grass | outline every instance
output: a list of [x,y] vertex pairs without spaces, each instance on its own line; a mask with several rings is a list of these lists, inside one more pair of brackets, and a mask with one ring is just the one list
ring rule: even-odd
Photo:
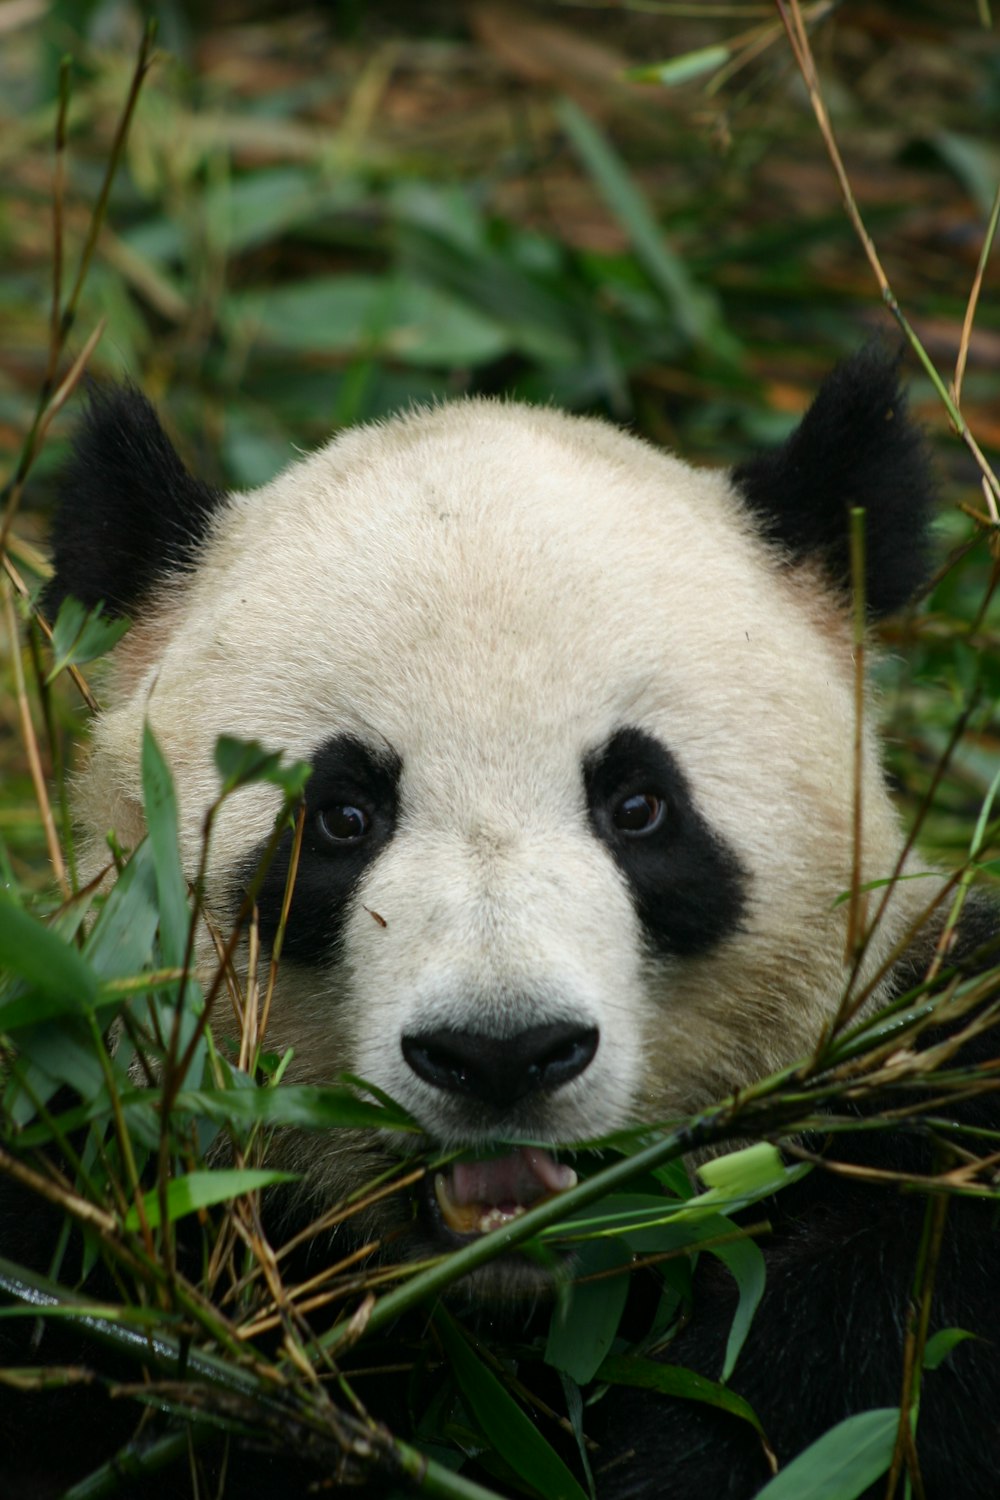
[[[950,507],[941,518],[945,563],[927,608],[886,628],[876,682],[898,797],[928,854],[956,869],[956,902],[974,878],[995,882],[1000,845],[994,799],[1000,767],[997,482],[986,454],[997,441],[998,311],[989,291],[995,229],[1000,48],[976,11],[831,12],[786,1],[778,6],[668,7],[659,15],[536,5],[511,24],[503,6],[480,5],[472,20],[362,8],[257,19],[237,5],[217,28],[191,26],[182,7],[163,4],[157,53],[136,10],[62,6],[12,25],[0,63],[0,96],[11,101],[0,142],[11,181],[2,206],[7,270],[0,280],[0,448],[6,451],[3,700],[0,704],[0,859],[5,887],[2,958],[13,977],[2,1012],[9,1066],[0,1167],[88,1229],[89,1256],[108,1265],[117,1296],[88,1314],[96,1339],[126,1350],[131,1330],[155,1328],[160,1354],[150,1378],[190,1421],[129,1461],[150,1470],[226,1427],[264,1430],[276,1452],[310,1449],[319,1473],[385,1466],[429,1494],[477,1497],[518,1482],[544,1494],[585,1494],[587,1445],[573,1419],[552,1414],[536,1444],[516,1374],[440,1315],[428,1365],[420,1309],[474,1262],[530,1239],[539,1252],[569,1231],[566,1216],[599,1214],[581,1253],[584,1271],[621,1290],[633,1256],[680,1267],[694,1244],[741,1245],[739,1319],[744,1334],[760,1291],[753,1239],[737,1235],[711,1186],[695,1199],[674,1165],[692,1146],[801,1128],[857,1084],[847,1062],[862,1048],[881,1095],[906,1088],[896,1024],[828,1037],[807,1070],[782,1076],[650,1142],[642,1134],[605,1144],[578,1188],[442,1262],[374,1270],[348,1257],[315,1284],[288,1282],[261,1225],[259,1175],[267,1132],[286,1121],[319,1130],[405,1122],[391,1104],[349,1087],[307,1091],[280,1086],[280,1060],[259,1056],[261,1088],[246,1090],[190,1004],[200,992],[188,969],[194,927],[170,818],[169,775],[150,746],[147,775],[164,815],[92,927],[84,920],[93,892],[77,896],[65,780],[95,687],[79,619],[56,628],[61,673],[48,683],[50,627],[27,603],[44,573],[44,518],[82,372],[137,376],[198,471],[220,485],[256,485],[329,431],[415,401],[494,390],[611,415],[695,458],[726,463],[789,429],[826,366],[875,331],[907,341],[916,403],[933,432]],[[606,1352],[624,1302],[615,1289],[535,1352],[574,1387],[616,1376]],[[373,1427],[358,1399],[367,1369],[413,1362],[436,1392],[419,1435]],[[830,1435],[837,1459],[863,1448],[901,1473],[907,1438],[894,1407],[868,1430]],[[787,1173],[773,1158],[736,1156],[724,1198],[728,1211],[765,1197]],[[0,1285],[71,1311],[81,1302],[55,1256],[51,1282],[0,1264]],[[277,777],[292,817],[298,786],[265,755],[229,747],[226,782]],[[209,1168],[193,1138],[209,1119],[224,1134],[236,1180]],[[988,1170],[975,1155],[937,1181],[958,1194],[990,1194]],[[927,996],[957,989],[947,969],[902,1008],[911,1036],[928,1026]],[[670,1376],[691,1399],[734,1405],[729,1388],[681,1371]],[[901,1409],[917,1399],[927,1317],[909,1345]],[[110,1467],[73,1490],[73,1500],[113,1492]],[[935,1261],[930,1228],[917,1290],[928,1307]],[[117,1015],[129,1039],[110,1060],[100,1036]],[[982,1081],[953,1068],[947,1086],[960,1096]],[[185,1226],[202,1222],[207,1238],[192,1262]],[[612,1197],[628,1185],[650,1200],[634,1211]],[[464,1415],[449,1396],[449,1366],[466,1394]],[[969,1010],[990,994],[978,981],[961,992]],[[473,1450],[478,1478],[448,1467]],[[158,1083],[137,1090],[136,1067]],[[683,1302],[683,1273],[667,1289]]]

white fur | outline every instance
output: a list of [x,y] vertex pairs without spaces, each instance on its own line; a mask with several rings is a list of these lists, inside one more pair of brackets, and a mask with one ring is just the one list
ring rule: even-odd
[[[467,1107],[410,1072],[398,1043],[401,1033],[441,1025],[506,1033],[560,1019],[601,1029],[595,1062],[574,1082],[511,1115],[511,1133],[571,1140],[690,1109],[803,1054],[839,1001],[845,979],[845,905],[835,905],[851,874],[853,671],[846,621],[811,572],[790,570],[756,535],[724,473],[698,471],[602,423],[491,402],[471,401],[348,432],[259,491],[230,498],[192,580],[164,590],[159,607],[118,649],[118,695],[100,720],[83,802],[91,828],[138,832],[139,738],[147,714],[177,777],[187,867],[196,867],[204,810],[218,793],[211,755],[219,733],[242,734],[305,759],[338,731],[392,746],[402,760],[401,819],[394,839],[368,870],[347,919],[344,961],[322,973],[286,966],[278,986],[268,1043],[296,1049],[289,1077],[323,1083],[350,1069],[386,1089],[417,1114],[435,1139],[476,1139]],[[736,853],[752,879],[743,927],[706,956],[662,960],[647,953],[625,881],[587,822],[581,762],[623,726],[656,735],[679,762],[702,816]],[[226,805],[215,836],[209,903],[224,887],[227,872],[270,833],[276,798],[256,787]],[[901,840],[867,729],[863,771],[865,880],[890,874]],[[327,1192],[354,1180],[364,1163],[340,1141],[308,1147],[311,1171]],[[903,898],[895,898],[871,950],[871,968],[904,931]]]

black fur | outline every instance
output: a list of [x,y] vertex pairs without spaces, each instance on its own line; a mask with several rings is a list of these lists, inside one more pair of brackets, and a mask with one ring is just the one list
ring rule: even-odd
[[[729,1386],[753,1406],[782,1466],[835,1424],[855,1412],[899,1404],[903,1376],[904,1343],[927,1200],[923,1195],[860,1182],[817,1169],[751,1215],[769,1218],[772,1231],[761,1243],[767,1266],[766,1288]],[[956,1326],[975,1334],[922,1379],[917,1448],[927,1500],[997,1500],[1000,1445],[1000,1346],[998,1342],[1000,1215],[994,1203],[956,1197],[949,1205],[934,1287],[930,1332]],[[600,1500],[650,1500],[666,1493],[674,1500],[751,1500],[771,1477],[760,1442],[749,1424],[708,1406],[618,1386],[594,1408],[593,1434],[604,1441],[597,1486]],[[710,1256],[699,1261],[693,1321],[663,1352],[662,1358],[718,1380],[737,1298],[734,1282]],[[919,1175],[932,1170],[932,1136],[919,1121],[894,1131],[839,1135],[815,1146],[837,1161]],[[977,900],[966,907],[959,948],[948,960],[969,975],[992,967],[1000,955],[997,908]],[[995,1131],[1000,1123],[997,1093],[987,1093],[951,1114],[967,1125]],[[996,1030],[985,1032],[961,1054],[963,1063],[994,1061],[999,1045]],[[930,950],[906,957],[896,971],[898,993],[904,993],[924,970]],[[885,1476],[864,1491],[863,1500],[883,1500]],[[924,1046],[941,1039],[931,1031]]]
[[840,363],[826,379],[806,416],[782,447],[742,463],[733,472],[734,481],[768,538],[783,545],[793,559],[817,558],[835,585],[847,594],[851,588],[849,509],[859,506],[865,510],[865,597],[869,615],[878,618],[902,608],[929,578],[928,527],[933,507],[931,469],[920,432],[907,414],[907,401],[898,384],[897,362],[871,346]]
[[[772,1232],[760,1241],[767,1263],[766,1291],[729,1385],[752,1404],[782,1465],[847,1414],[899,1404],[906,1328],[926,1198],[831,1175],[819,1169],[751,1213],[755,1222],[768,1215]],[[923,1378],[917,1440],[927,1500],[996,1500],[1000,1425],[998,1330],[1000,1226],[995,1204],[957,1198],[950,1203],[936,1276],[930,1330],[956,1326],[976,1334]],[[601,1444],[590,1456],[601,1500],[752,1500],[771,1477],[761,1444],[749,1424],[700,1402],[614,1386],[584,1413],[585,1430]],[[5,1500],[57,1500],[67,1485],[110,1456],[137,1426],[137,1408],[96,1384],[30,1395],[0,1386],[0,1492]],[[733,1282],[709,1255],[698,1264],[693,1318],[660,1357],[718,1380],[737,1296]],[[307,1500],[331,1475],[307,1450],[263,1453],[249,1438],[233,1445],[226,1459],[226,1495],[245,1500]],[[4,1254],[44,1271],[57,1235],[58,1213],[9,1180],[0,1178],[0,1219]],[[934,1149],[924,1126],[834,1138],[828,1154],[876,1168],[926,1172]],[[93,1368],[95,1348],[64,1323],[47,1322],[40,1348],[27,1348],[32,1322],[0,1319],[0,1366],[43,1362]],[[959,949],[948,958],[965,975],[995,965],[1000,936],[996,907],[977,901],[966,909]],[[121,1486],[125,1500],[182,1500],[190,1491],[186,1460]],[[963,1122],[988,1130],[999,1125],[996,1093],[961,1108]],[[900,993],[910,986],[929,956],[924,950],[904,959],[896,973]],[[972,1044],[972,1058],[996,1058],[997,1033],[987,1031]],[[104,1377],[135,1380],[135,1369],[101,1355]],[[375,1482],[365,1496],[401,1495],[401,1487]],[[204,1459],[218,1477],[224,1455],[209,1448]],[[882,1500],[884,1478],[866,1491],[863,1500]],[[76,1234],[63,1275],[79,1264]],[[89,1287],[92,1296],[114,1296],[111,1284]],[[378,1395],[399,1396],[383,1378]]]
[[[306,820],[294,892],[283,945],[283,955],[297,962],[316,965],[333,962],[338,950],[345,913],[353,891],[369,864],[391,839],[398,815],[398,783],[402,768],[399,758],[385,748],[374,749],[344,734],[327,741],[312,758],[313,771],[306,788]],[[271,945],[278,930],[294,836],[291,831],[284,835],[263,882],[257,901],[262,939]],[[342,803],[357,807],[371,819],[366,836],[356,844],[330,845],[317,821],[321,813]],[[243,875],[243,889],[258,869],[265,849],[261,846],[247,859]]]
[[190,568],[222,496],[189,473],[166,435],[151,404],[134,385],[91,387],[88,407],[76,433],[71,457],[63,473],[53,524],[55,572],[42,601],[51,618],[65,597],[72,594],[90,608],[102,601],[110,615],[132,615],[162,577]]
[[[589,815],[596,835],[606,844],[629,883],[645,933],[656,952],[689,956],[706,952],[739,926],[746,908],[748,877],[734,851],[709,827],[694,804],[687,782],[673,756],[657,739],[637,729],[623,729],[585,763],[584,773]],[[632,838],[622,834],[612,822],[612,807],[624,797],[652,793],[667,803],[662,825],[649,834]]]

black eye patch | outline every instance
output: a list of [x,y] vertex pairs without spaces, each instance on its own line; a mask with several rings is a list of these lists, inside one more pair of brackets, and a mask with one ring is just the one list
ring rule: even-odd
[[628,881],[640,920],[653,947],[660,953],[688,956],[706,952],[739,926],[747,904],[748,877],[737,856],[720,835],[714,832],[696,807],[685,778],[673,756],[656,738],[638,729],[623,729],[584,762],[583,772],[589,817],[596,836],[606,845]]
[[[335,736],[320,747],[312,758],[313,772],[307,784],[305,824],[296,880],[282,951],[294,961],[310,965],[328,962],[338,951],[350,897],[369,864],[390,841],[396,828],[401,761],[391,750],[376,749],[351,736]],[[257,897],[261,937],[270,947],[278,930],[293,844],[292,830],[284,834]],[[243,889],[249,883],[267,845],[260,845],[243,869]]]

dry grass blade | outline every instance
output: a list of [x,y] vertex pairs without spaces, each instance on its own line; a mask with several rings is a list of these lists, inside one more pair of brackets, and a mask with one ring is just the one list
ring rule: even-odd
[[[30,606],[32,602],[30,589],[14,563],[9,552],[5,552],[2,559],[5,571],[15,590],[23,601]],[[81,671],[71,663],[66,669],[86,706],[93,713],[99,712],[99,704]],[[51,644],[53,630],[44,617],[36,609],[34,618],[45,639]]]
[[79,379],[100,333],[95,331],[51,402],[49,395],[59,361],[75,319],[78,305],[108,206],[111,189],[121,158],[141,89],[151,64],[154,25],[150,22],[143,35],[125,104],[120,114],[95,207],[92,212],[73,287],[65,306],[57,306],[62,286],[62,232],[66,110],[68,106],[68,75],[60,74],[60,99],[56,127],[55,203],[53,223],[55,265],[47,376],[40,390],[34,419],[12,479],[0,493],[4,511],[0,529],[0,554],[4,551],[23,492],[24,486],[51,420]]
[[[852,790],[852,859],[846,944],[846,963],[856,963],[864,942],[863,933],[864,914],[861,888],[862,880],[861,856],[863,837],[863,801],[862,794],[867,692],[865,650],[867,633],[865,589],[865,512],[854,507],[850,513],[850,546],[853,617],[854,720]],[[847,989],[841,1009],[845,1007],[851,992]],[[834,1029],[840,1024],[842,1017],[838,1014]]]
[[6,494],[6,505],[0,529],[0,554],[5,552],[13,523],[19,508],[25,484],[53,420],[77,387],[106,326],[103,319],[89,336],[64,379],[39,414],[26,443],[18,471]]
[[53,222],[52,231],[52,299],[48,361],[42,391],[46,397],[55,380],[61,348],[63,252],[64,248],[64,212],[66,177],[66,131],[70,92],[69,60],[65,58],[60,62],[58,104],[55,138],[55,158],[52,197]]
[[304,803],[298,810],[279,920],[274,939],[268,973],[268,981],[257,1029],[257,1048],[262,1047],[266,1038],[272,1001],[279,968],[281,953],[297,876],[304,834],[306,809]]
[[33,1170],[20,1159],[4,1149],[0,1147],[0,1171],[32,1190],[36,1194],[59,1207],[83,1223],[97,1230],[105,1236],[114,1237],[119,1233],[119,1224],[114,1215],[106,1212],[50,1176]]
[[50,862],[64,899],[70,899],[71,889],[60,841],[56,828],[49,795],[48,780],[42,764],[30,706],[21,654],[20,635],[10,587],[8,583],[3,590],[3,605],[6,628],[10,644],[10,658],[14,669],[17,700],[25,750],[27,755],[38,808],[41,815]]
[[964,317],[952,388],[952,394],[956,406],[961,406],[961,395],[970,342],[986,267],[991,251],[1000,217],[1000,186],[997,187]]
[[823,96],[814,57],[799,0],[775,0],[796,61],[808,92],[813,111],[838,182],[847,214],[876,279],[884,302],[892,313],[932,382],[947,411],[955,429],[974,457],[986,484],[994,497],[1000,497],[1000,482],[925,348],[903,311],[889,281],[874,243],[866,227],[838,146]]

